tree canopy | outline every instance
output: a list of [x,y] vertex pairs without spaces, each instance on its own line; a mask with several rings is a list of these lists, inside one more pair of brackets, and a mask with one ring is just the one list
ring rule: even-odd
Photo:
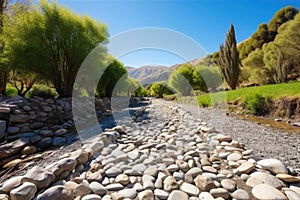
[[17,16],[16,20],[4,27],[3,32],[4,39],[6,46],[5,51],[11,65],[38,73],[44,78],[52,82],[60,97],[70,97],[77,72],[81,64],[89,53],[92,50],[101,42],[106,42],[108,36],[106,26],[102,23],[98,22],[87,16],[77,15],[68,9],[58,5],[54,2],[50,3],[45,0],[41,0],[38,7],[34,8],[25,14]]

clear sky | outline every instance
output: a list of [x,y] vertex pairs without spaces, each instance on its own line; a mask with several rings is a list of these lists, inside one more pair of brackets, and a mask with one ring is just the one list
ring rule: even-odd
[[[300,9],[300,0],[198,0],[56,0],[56,2],[68,7],[77,13],[86,14],[97,20],[107,24],[110,37],[122,32],[132,29],[147,27],[159,27],[171,29],[187,35],[196,41],[209,53],[215,52],[219,49],[219,45],[224,42],[225,35],[231,23],[234,23],[238,43],[248,38],[257,28],[260,23],[268,23],[276,11],[285,6],[290,5]],[[165,65],[171,65],[185,61],[177,56],[161,51],[148,50],[135,52],[119,58],[126,66],[138,66],[150,64]]]

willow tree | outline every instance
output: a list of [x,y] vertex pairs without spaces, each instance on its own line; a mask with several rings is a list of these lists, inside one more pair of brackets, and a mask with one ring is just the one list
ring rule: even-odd
[[71,97],[72,91],[77,72],[85,58],[100,42],[106,41],[108,36],[106,26],[103,24],[94,20],[87,16],[82,16],[74,13],[70,10],[64,7],[57,5],[54,0],[51,4],[45,0],[41,0],[38,7],[32,10],[25,15],[18,18],[16,22],[4,28],[5,35],[5,39],[8,45],[8,53],[13,64],[21,68],[28,69],[39,74],[44,78],[51,81],[60,97]]
[[236,40],[235,35],[234,26],[231,24],[229,31],[227,33],[226,37],[225,44],[220,45],[220,49],[219,53],[218,64],[220,67],[223,78],[231,89],[236,89],[237,84],[239,79],[240,69],[239,65],[240,63],[239,58],[239,54],[237,48]]

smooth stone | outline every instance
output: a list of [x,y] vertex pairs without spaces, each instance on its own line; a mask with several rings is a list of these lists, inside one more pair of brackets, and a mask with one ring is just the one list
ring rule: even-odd
[[14,135],[20,132],[20,128],[18,127],[8,127],[7,131],[9,135]]
[[9,196],[5,194],[0,194],[0,199],[3,200],[10,200]]
[[169,176],[165,178],[163,182],[163,186],[164,190],[168,192],[173,190],[177,190],[178,188],[178,184],[176,180],[173,176]]
[[89,194],[87,195],[82,197],[81,200],[101,200],[101,196],[100,196],[96,194]]
[[9,179],[5,182],[4,183],[2,186],[1,190],[5,192],[9,192],[15,187],[21,184],[21,179],[22,181],[23,176],[17,176],[13,177]]
[[264,200],[276,199],[285,200],[287,199],[286,196],[274,187],[268,184],[259,184],[252,189],[252,193],[257,199]]
[[215,187],[215,185],[211,178],[202,176],[203,175],[198,175],[194,180],[196,186],[202,191],[209,191]]
[[22,148],[29,145],[30,144],[30,140],[27,138],[21,138],[19,139],[14,141],[0,146],[0,152],[1,152],[0,156],[0,160],[2,160],[2,159],[13,155],[20,152]]
[[250,195],[245,191],[241,189],[237,189],[237,190],[232,193],[231,192],[231,197],[237,200],[250,200]]
[[135,189],[124,189],[118,192],[118,193],[121,197],[125,198],[134,199],[137,195],[137,193]]
[[158,170],[156,166],[151,166],[147,168],[144,172],[145,175],[149,175],[155,177],[157,176],[158,172]]
[[208,192],[201,192],[199,196],[199,199],[202,200],[214,200],[214,197]]
[[94,192],[93,193],[98,195],[103,196],[107,194],[107,190],[104,186],[99,183],[95,181],[94,181],[89,184],[90,189]]
[[173,176],[177,181],[180,180],[184,180],[184,178],[185,174],[182,172],[175,172],[174,171]]
[[35,184],[29,182],[25,182],[18,186],[18,187],[11,190],[10,192],[10,196],[12,200],[24,200],[24,199],[28,200],[33,199],[33,196],[34,198],[36,191],[37,193],[37,188]]
[[[279,189],[286,185],[285,184],[277,178],[274,176],[270,174],[263,172],[255,172],[251,174],[249,179],[247,180],[246,184],[249,186],[253,187],[259,184],[263,183],[271,185]],[[252,178],[257,179],[253,182]],[[255,184],[250,184],[253,183]]]
[[52,143],[52,138],[48,137],[44,138],[37,143],[36,146],[41,149],[47,149],[51,147]]
[[286,174],[277,174],[276,177],[277,178],[283,181],[290,183],[300,182],[300,178],[290,175]]
[[6,134],[6,121],[4,120],[0,120],[0,139],[4,138]]
[[195,167],[193,168],[192,168],[186,172],[185,177],[185,182],[193,184],[191,183],[193,183],[193,179],[204,172],[203,171],[201,168]]
[[243,163],[239,166],[239,167],[235,169],[235,173],[238,175],[244,174],[248,174],[255,169],[255,165],[249,162],[245,162]]
[[110,184],[104,187],[109,191],[118,191],[124,189],[124,186],[119,183],[113,183],[111,184]]
[[234,191],[236,187],[236,184],[233,180],[229,179],[223,179],[221,182],[222,187],[226,189],[230,192],[233,192]]
[[118,183],[119,183],[125,186],[126,185],[130,182],[130,181],[129,177],[125,174],[120,174],[115,178],[115,182]]
[[288,174],[288,170],[284,164],[280,161],[276,159],[264,159],[259,161],[256,163],[264,168],[262,169],[265,169],[269,171],[274,174]]
[[44,123],[42,122],[34,122],[30,124],[30,129],[35,130],[42,128],[44,125]]
[[74,197],[69,189],[61,185],[57,185],[49,188],[42,193],[38,195],[36,200],[73,200]]
[[55,177],[51,172],[44,168],[42,167],[36,166],[32,168],[31,168],[22,179],[22,182],[30,182],[36,185],[38,190],[46,188],[52,183],[55,181]]
[[34,146],[28,146],[24,147],[24,148],[21,152],[22,155],[31,155],[37,152],[37,148]]
[[204,166],[202,167],[203,171],[216,174],[217,172],[217,171],[214,167],[208,166]]
[[289,188],[283,188],[283,192],[284,192],[288,199],[289,200],[299,200],[300,198],[300,194],[296,192]]
[[233,153],[227,156],[227,158],[228,161],[237,161],[241,159],[242,158],[242,154],[238,153]]
[[52,140],[52,146],[57,147],[63,146],[65,144],[66,140],[64,137],[54,137]]
[[138,194],[138,199],[141,200],[154,200],[154,195],[152,191],[153,190],[146,190],[144,191],[143,191]]
[[119,169],[115,167],[112,167],[110,168],[105,172],[108,178],[109,177],[110,178],[111,177],[115,177],[122,173],[123,172]]
[[87,185],[83,183],[82,183],[78,185],[73,191],[74,196],[84,196],[90,194],[92,192],[91,188]]
[[53,173],[55,176],[59,176],[60,175],[63,173],[67,172],[71,172],[75,167],[77,163],[75,159],[71,158],[65,158],[53,163],[46,167],[46,169]]
[[211,189],[210,192],[211,195],[215,198],[221,197],[225,199],[228,199],[229,198],[229,194],[228,190],[227,190],[223,188],[214,188],[216,189]]
[[65,129],[60,129],[54,132],[55,137],[56,136],[64,136],[67,132],[67,130]]
[[154,195],[159,199],[162,199],[163,200],[168,198],[169,194],[169,193],[163,190],[159,189],[155,189],[154,191]]
[[188,195],[184,192],[179,190],[173,190],[170,194],[168,198],[168,200],[187,200],[189,199]]
[[195,186],[191,184],[184,182],[180,185],[180,190],[191,196],[198,196],[200,192],[200,190]]

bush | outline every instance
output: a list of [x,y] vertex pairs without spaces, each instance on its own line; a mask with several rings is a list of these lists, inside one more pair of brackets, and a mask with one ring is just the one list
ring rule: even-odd
[[6,90],[6,96],[12,97],[13,96],[17,95],[18,93],[17,89],[13,87],[7,87]]
[[51,88],[44,85],[37,85],[33,87],[28,93],[28,97],[32,97],[37,96],[43,98],[56,98],[58,95],[55,90]]
[[244,102],[246,110],[249,114],[255,114],[253,115],[263,116],[268,114],[270,109],[271,103],[271,101],[269,97],[265,97],[258,94],[252,94],[254,95],[249,95],[245,97]]

